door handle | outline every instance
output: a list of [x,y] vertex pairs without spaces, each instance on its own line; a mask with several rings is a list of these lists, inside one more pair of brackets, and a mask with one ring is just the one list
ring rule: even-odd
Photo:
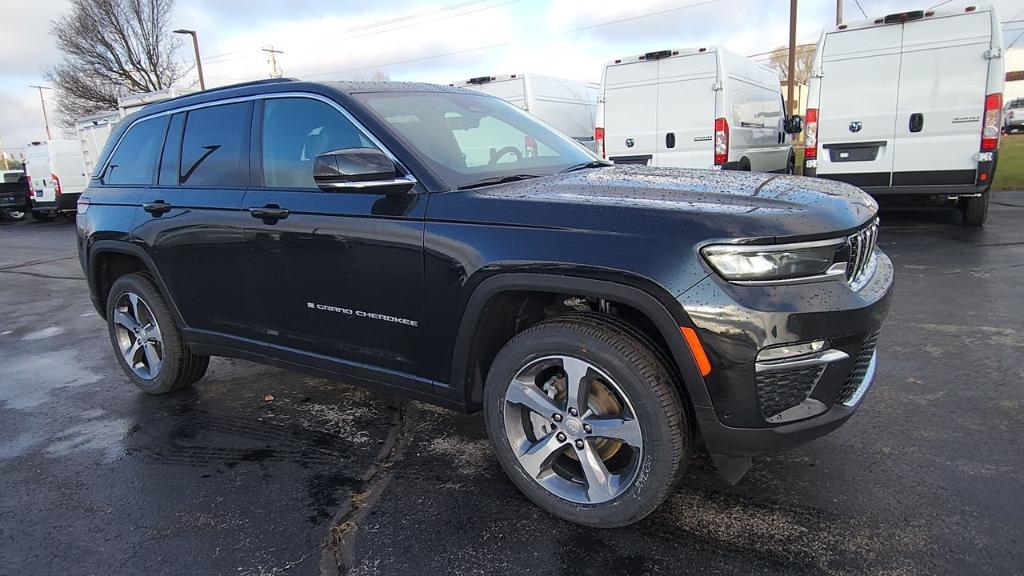
[[172,206],[166,203],[162,200],[156,200],[156,201],[142,204],[143,210],[155,216],[159,216],[171,210]]
[[674,148],[676,142],[675,138],[675,134],[672,132],[668,132],[666,135],[666,148]]
[[249,208],[250,215],[255,218],[261,219],[267,221],[275,221],[287,218],[290,213],[288,209],[281,208],[276,205],[268,205],[263,207],[259,207]]
[[913,133],[917,133],[922,131],[924,124],[924,117],[922,113],[914,113],[910,115],[909,126],[909,131]]

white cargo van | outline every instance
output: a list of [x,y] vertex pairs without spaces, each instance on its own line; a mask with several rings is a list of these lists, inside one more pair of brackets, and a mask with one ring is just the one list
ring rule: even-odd
[[501,98],[523,109],[565,134],[579,141],[593,150],[597,149],[594,140],[595,117],[599,90],[599,84],[582,82],[528,73],[477,77],[451,85],[482,92]]
[[1024,98],[1018,98],[1008,102],[1005,107],[1003,115],[1004,121],[1004,133],[1009,134],[1020,130],[1024,130]]
[[907,12],[840,26],[821,35],[813,67],[805,133],[805,174],[849,182],[875,195],[914,195],[959,206],[966,224],[981,225],[987,216],[988,194],[994,172],[1001,125],[1001,96],[1004,80],[1000,23],[994,7],[981,5],[951,10],[941,9]]
[[122,117],[118,111],[108,111],[81,118],[77,121],[75,126],[83,156],[86,174],[91,175],[94,171],[98,159],[109,136]]
[[659,51],[617,59],[607,64],[603,72],[596,135],[601,155],[617,163],[635,163],[657,166],[745,170],[793,173],[793,157],[790,134],[800,131],[801,118],[787,118],[779,78],[775,71],[719,47]]
[[25,156],[26,172],[30,180],[33,217],[40,221],[49,220],[59,213],[71,214],[75,213],[78,198],[84,190],[88,180],[83,157],[79,142],[72,140],[51,140],[42,142],[33,142],[26,147]]

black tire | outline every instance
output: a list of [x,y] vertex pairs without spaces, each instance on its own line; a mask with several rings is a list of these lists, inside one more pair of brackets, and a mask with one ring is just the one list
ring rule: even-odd
[[791,153],[788,158],[787,162],[786,173],[789,175],[796,175],[795,156]]
[[9,209],[5,209],[3,212],[3,218],[15,222],[22,221],[26,218],[26,214],[23,210]]
[[[629,328],[596,315],[579,314],[556,318],[536,325],[517,335],[501,349],[490,368],[484,390],[484,414],[488,432],[500,464],[513,482],[535,504],[557,517],[581,525],[606,528],[625,526],[637,522],[652,512],[664,501],[683,473],[692,450],[694,434],[690,415],[670,370],[658,352],[644,342],[643,338]],[[522,368],[535,360],[552,355],[570,355],[592,364],[614,380],[631,405],[642,432],[643,446],[637,474],[620,494],[606,502],[596,504],[580,503],[563,498],[548,490],[529,475],[511,447],[505,423],[505,398],[509,384]]]
[[[115,355],[122,369],[131,381],[142,390],[153,395],[164,394],[190,386],[204,376],[209,363],[209,357],[193,353],[183,340],[179,328],[164,299],[152,282],[143,274],[128,274],[117,279],[111,288],[106,304],[108,331]],[[137,296],[147,306],[159,329],[161,341],[162,361],[156,374],[151,378],[143,378],[129,365],[121,351],[115,326],[115,309],[120,298],[130,293]]]
[[982,226],[986,222],[988,213],[990,192],[985,192],[981,196],[962,199],[959,208],[965,225],[972,226]]
[[34,210],[32,212],[32,216],[36,221],[41,222],[48,222],[53,221],[55,217],[53,213]]

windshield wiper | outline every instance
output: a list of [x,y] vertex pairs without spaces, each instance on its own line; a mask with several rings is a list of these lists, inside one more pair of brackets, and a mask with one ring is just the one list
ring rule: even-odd
[[594,160],[572,166],[562,171],[561,173],[566,173],[586,169],[604,167],[613,165],[613,163],[609,161],[598,160]]
[[539,175],[529,174],[513,174],[511,175],[506,175],[493,177],[484,179],[465,185],[459,187],[458,189],[462,190],[497,184],[524,180],[541,177]]

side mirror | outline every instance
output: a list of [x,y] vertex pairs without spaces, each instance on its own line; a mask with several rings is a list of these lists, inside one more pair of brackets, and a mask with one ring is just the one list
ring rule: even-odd
[[314,180],[321,189],[327,191],[391,194],[406,193],[418,182],[410,176],[398,176],[394,160],[379,150],[371,148],[349,148],[322,153],[315,158],[313,169]]
[[794,115],[789,117],[786,123],[785,131],[790,134],[800,134],[803,130],[803,117],[799,115]]

